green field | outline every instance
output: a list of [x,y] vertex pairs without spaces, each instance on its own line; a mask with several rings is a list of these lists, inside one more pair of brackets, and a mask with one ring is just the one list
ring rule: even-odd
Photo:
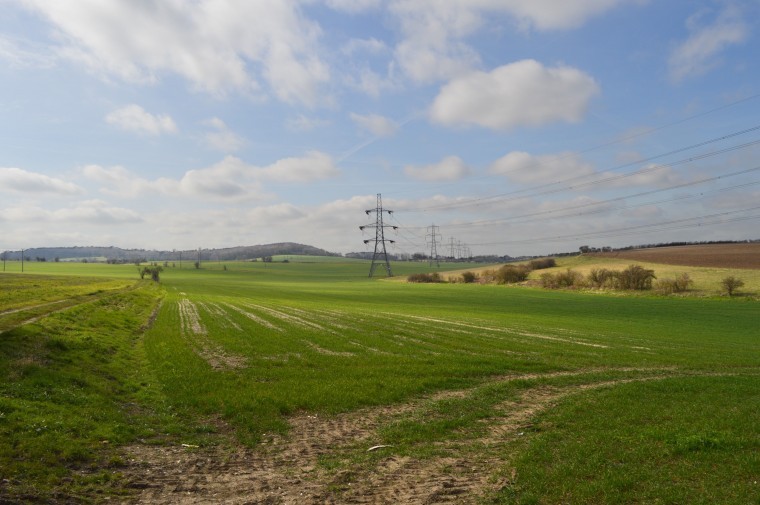
[[[0,502],[97,502],[110,499],[176,503],[183,488],[211,502],[212,475],[233,475],[208,461],[256,460],[237,473],[271,481],[267,487],[225,485],[212,490],[228,500],[279,503],[267,493],[306,503],[338,503],[369,497],[394,497],[400,503],[435,503],[449,499],[469,503],[760,503],[760,305],[753,298],[632,296],[470,284],[415,284],[367,278],[368,262],[284,257],[289,263],[208,262],[200,269],[166,267],[158,284],[139,280],[135,265],[31,263],[0,278]],[[397,276],[429,270],[427,264],[394,263]],[[146,471],[160,472],[167,485],[154,486]],[[172,456],[176,475],[159,458]],[[183,479],[192,473],[194,485],[182,488]],[[266,476],[249,467],[274,469]],[[462,269],[461,263],[440,269]]]

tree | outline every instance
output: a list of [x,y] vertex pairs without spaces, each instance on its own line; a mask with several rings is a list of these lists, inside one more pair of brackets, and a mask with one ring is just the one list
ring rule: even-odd
[[145,275],[150,273],[151,279],[155,282],[159,282],[160,278],[160,272],[163,271],[163,267],[155,265],[156,266],[145,266],[139,271],[141,279],[144,279]]
[[744,282],[740,279],[733,276],[729,276],[722,280],[722,285],[729,297],[733,296],[734,292],[740,287],[744,286]]

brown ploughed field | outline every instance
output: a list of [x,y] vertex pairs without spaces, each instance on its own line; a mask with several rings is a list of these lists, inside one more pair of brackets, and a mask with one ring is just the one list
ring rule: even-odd
[[736,244],[713,244],[678,246],[637,249],[604,253],[591,253],[590,256],[627,259],[636,261],[688,266],[745,269],[760,269],[760,243],[738,243]]

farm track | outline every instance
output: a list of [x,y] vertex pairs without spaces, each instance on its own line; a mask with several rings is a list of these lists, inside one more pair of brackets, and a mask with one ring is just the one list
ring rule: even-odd
[[[515,476],[510,466],[509,444],[523,435],[536,415],[571,395],[628,383],[701,375],[731,375],[682,372],[674,368],[594,368],[576,371],[507,375],[493,378],[474,388],[443,392],[402,404],[362,410],[331,417],[300,415],[289,419],[290,431],[287,436],[271,436],[254,449],[217,447],[213,448],[134,446],[125,449],[127,465],[123,472],[140,494],[128,503],[172,503],[187,504],[210,503],[314,504],[321,503],[381,504],[476,503],[483,495],[507,486]],[[454,398],[466,399],[481,387],[518,380],[533,380],[589,376],[572,386],[550,386],[542,383],[525,390],[516,398],[505,399],[498,407],[499,415],[484,421],[484,429],[472,438],[435,443],[435,456],[423,459],[396,455],[367,459],[367,450],[379,443],[378,430],[394,420],[422,414],[436,401]],[[615,379],[592,377],[600,373],[634,373],[640,376]],[[319,463],[325,458],[339,462],[337,471]],[[392,451],[392,448],[379,448],[378,451]]]

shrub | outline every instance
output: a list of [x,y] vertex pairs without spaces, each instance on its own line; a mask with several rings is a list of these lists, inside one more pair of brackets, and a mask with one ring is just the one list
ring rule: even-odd
[[521,282],[526,280],[530,272],[530,267],[523,265],[504,265],[496,272],[495,277],[498,284],[505,284]]
[[643,268],[639,265],[632,265],[620,272],[616,272],[615,278],[616,280],[616,287],[625,290],[647,290],[652,288],[652,282],[656,277],[653,270]]
[[537,270],[551,268],[556,266],[556,260],[553,258],[545,258],[541,259],[536,259],[529,262],[530,268],[533,270]]
[[667,294],[685,292],[693,285],[693,281],[687,273],[678,274],[675,279],[662,279],[657,282],[656,286],[659,292],[660,291]]
[[730,276],[723,279],[721,283],[725,291],[729,297],[733,295],[736,291],[740,287],[744,286],[744,282],[740,279],[733,276]]
[[616,272],[602,268],[600,269],[592,269],[586,278],[588,285],[595,288],[614,287]]
[[462,281],[465,283],[472,283],[476,281],[477,279],[477,275],[472,272],[468,271],[463,273],[462,272],[461,278],[462,276]]
[[407,281],[414,283],[437,283],[442,282],[440,275],[436,272],[432,273],[424,273],[412,274],[408,276]]
[[540,279],[542,287],[554,289],[573,287],[582,284],[582,275],[579,273],[568,268],[565,272],[559,272],[555,274],[545,273],[541,275]]

